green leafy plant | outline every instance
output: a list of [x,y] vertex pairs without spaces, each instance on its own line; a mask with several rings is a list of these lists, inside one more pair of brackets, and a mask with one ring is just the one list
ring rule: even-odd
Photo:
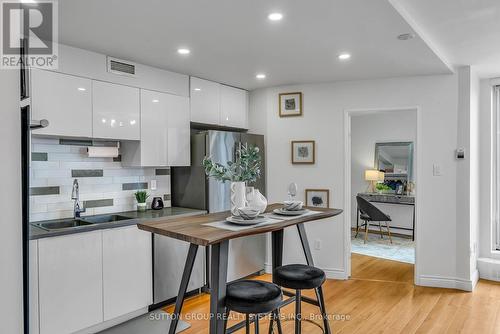
[[376,189],[383,192],[384,191],[388,191],[392,189],[387,185],[383,183],[377,183],[376,185]]
[[261,176],[261,159],[260,152],[258,147],[244,144],[236,152],[236,158],[235,162],[229,161],[224,165],[213,161],[211,157],[205,157],[202,164],[205,170],[206,175],[222,182],[228,181],[237,182],[244,182],[253,183]]
[[138,203],[146,203],[147,198],[149,198],[149,196],[146,191],[141,190],[134,193],[135,198]]

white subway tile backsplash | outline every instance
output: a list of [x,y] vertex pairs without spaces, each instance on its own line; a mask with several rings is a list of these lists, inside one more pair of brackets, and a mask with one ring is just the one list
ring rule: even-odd
[[57,141],[57,144],[43,144],[33,143],[32,150],[34,152],[57,153],[70,153],[71,151],[70,147],[69,146],[59,145]]
[[60,164],[59,161],[32,161],[31,164],[31,168],[39,170],[42,169],[58,169],[60,168]]
[[62,178],[66,178],[71,177],[71,172],[70,170],[58,169],[34,169],[33,172],[33,178],[58,178],[58,177]]
[[[158,180],[157,190],[147,190],[150,195],[148,202],[149,208],[153,197],[158,196],[163,198],[163,194],[170,194],[170,175],[155,175],[155,168],[123,168],[121,162],[117,162],[110,158],[88,158],[86,151],[86,146],[59,145],[59,139],[34,138],[32,140],[32,150],[41,153],[48,153],[48,161],[32,161],[30,172],[30,187],[59,186],[61,194],[55,195],[31,196],[30,201],[30,220],[35,221],[73,217],[73,202],[71,198],[72,185],[74,180],[72,176],[72,170],[103,170],[103,177],[79,177],[80,191],[80,201],[85,201],[113,199],[113,206],[90,208],[82,216],[128,211],[137,209],[134,194],[136,190],[122,190],[122,184],[127,183],[134,183],[147,182],[149,187],[151,179]],[[165,206],[170,206],[170,201],[164,201]]]

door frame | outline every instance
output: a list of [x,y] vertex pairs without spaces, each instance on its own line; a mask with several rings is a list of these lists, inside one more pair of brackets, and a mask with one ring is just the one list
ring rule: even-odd
[[351,276],[351,120],[352,116],[375,114],[383,112],[392,112],[409,111],[416,112],[416,139],[414,147],[415,167],[414,178],[417,188],[415,199],[415,255],[414,278],[414,284],[419,285],[420,270],[419,257],[420,243],[419,230],[421,213],[419,204],[422,192],[422,182],[418,183],[423,174],[422,155],[422,115],[420,106],[405,106],[401,107],[386,107],[359,109],[345,109],[344,112],[344,203],[345,212],[344,210],[344,260],[347,279]]

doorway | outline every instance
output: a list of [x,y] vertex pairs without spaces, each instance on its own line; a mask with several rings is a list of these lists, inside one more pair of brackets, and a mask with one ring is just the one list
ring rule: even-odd
[[[419,133],[420,113],[418,107],[408,108],[387,108],[345,111],[345,210],[345,227],[346,261],[349,276],[359,275],[359,261],[379,266],[384,262],[412,269],[414,278],[418,277],[418,247],[417,182],[419,171]],[[358,205],[363,205],[363,201],[369,203],[367,209],[374,207],[388,217],[387,219],[370,221],[366,224],[367,215]],[[353,262],[357,269],[351,272]],[[360,204],[357,196],[362,198]]]

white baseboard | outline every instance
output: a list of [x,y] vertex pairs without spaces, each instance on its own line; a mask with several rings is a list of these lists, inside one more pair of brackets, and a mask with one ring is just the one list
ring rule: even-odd
[[471,292],[474,288],[477,283],[479,276],[477,270],[473,275],[472,280],[466,280],[458,278],[452,277],[447,277],[427,275],[420,275],[418,279],[418,285],[422,286],[442,288],[457,289]]
[[[344,280],[348,279],[348,276],[345,270],[341,269],[329,268],[320,268],[325,272],[327,279],[331,279]],[[266,263],[265,266],[265,272],[269,274],[273,273],[272,272],[272,265]]]
[[500,281],[500,260],[492,258],[478,258],[477,262],[477,266],[479,271],[479,277],[483,279],[495,281]]

